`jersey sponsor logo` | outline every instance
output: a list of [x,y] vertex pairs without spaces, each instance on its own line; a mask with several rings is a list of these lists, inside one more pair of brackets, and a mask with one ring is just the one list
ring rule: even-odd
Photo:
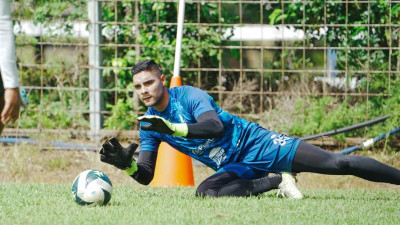
[[278,145],[283,146],[287,143],[287,141],[291,139],[291,138],[286,135],[287,134],[282,134],[278,135],[274,134],[271,137],[272,140],[273,138],[273,143]]
[[209,157],[216,163],[217,167],[217,169],[219,169],[221,164],[226,158],[225,150],[221,148],[213,148],[210,152]]
[[215,139],[206,139],[208,140],[204,143],[198,146],[197,149],[193,150],[193,153],[197,155],[201,155],[205,150],[209,149],[211,145],[215,142]]

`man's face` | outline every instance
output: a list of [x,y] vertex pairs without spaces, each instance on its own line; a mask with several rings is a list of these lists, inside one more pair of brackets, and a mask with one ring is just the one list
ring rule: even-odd
[[142,102],[148,107],[153,106],[157,106],[161,102],[163,95],[164,91],[165,75],[160,75],[155,71],[143,71],[138,73],[133,76],[133,81],[136,94],[137,94]]

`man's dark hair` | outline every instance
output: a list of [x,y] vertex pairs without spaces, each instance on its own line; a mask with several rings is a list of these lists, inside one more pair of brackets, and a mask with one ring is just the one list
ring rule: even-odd
[[147,59],[142,61],[141,61],[134,65],[131,70],[132,76],[143,71],[155,71],[160,75],[161,75],[161,71],[157,64],[152,60],[151,59]]

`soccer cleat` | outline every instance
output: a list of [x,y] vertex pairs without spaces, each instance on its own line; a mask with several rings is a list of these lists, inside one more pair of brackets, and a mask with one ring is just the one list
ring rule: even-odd
[[278,197],[280,194],[284,197],[290,199],[302,199],[303,195],[302,194],[299,190],[296,185],[296,181],[292,174],[285,172],[286,173],[282,173],[282,181],[279,185],[278,187],[279,189],[277,195]]

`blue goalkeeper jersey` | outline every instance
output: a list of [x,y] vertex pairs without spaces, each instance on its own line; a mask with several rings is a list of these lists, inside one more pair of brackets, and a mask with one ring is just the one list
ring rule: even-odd
[[[145,115],[157,115],[173,123],[184,123],[191,124],[196,123],[199,116],[204,113],[213,110],[216,112],[224,127],[224,135],[222,138],[202,139],[197,139],[173,136],[152,131],[145,131],[140,128],[140,151],[157,151],[161,141],[166,142],[177,150],[193,158],[198,160],[211,168],[217,170],[231,163],[241,163],[258,170],[270,172],[281,171],[291,171],[291,164],[295,151],[300,140],[295,138],[269,131],[255,123],[247,121],[237,116],[228,113],[220,108],[215,102],[212,97],[205,92],[197,88],[189,86],[180,86],[168,90],[169,94],[169,102],[167,108],[161,112],[152,107],[149,108]],[[141,126],[148,123],[141,122]]]

